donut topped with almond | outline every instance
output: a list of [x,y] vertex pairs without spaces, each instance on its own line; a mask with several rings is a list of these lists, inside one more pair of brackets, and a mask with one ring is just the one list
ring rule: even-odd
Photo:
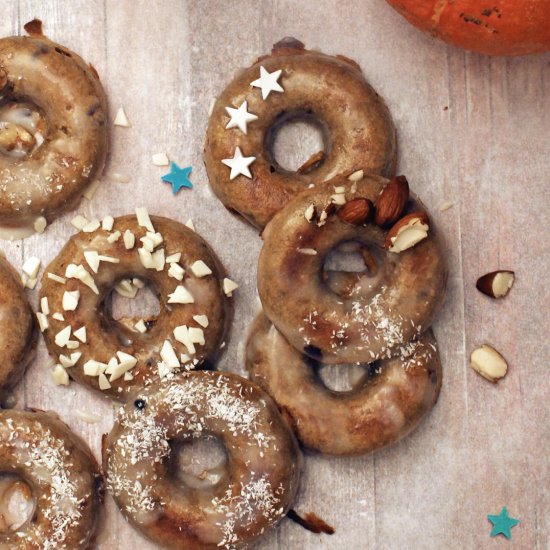
[[[52,375],[58,384],[67,384],[70,377],[114,398],[124,399],[127,392],[169,375],[174,371],[209,367],[217,360],[232,313],[229,297],[237,285],[228,279],[221,263],[206,242],[191,229],[175,221],[159,217],[150,217],[145,209],[137,208],[137,216],[107,217],[102,222],[82,220],[81,232],[73,236],[46,270],[41,287],[41,311],[37,316],[49,351],[57,363]],[[134,297],[138,290],[147,285],[158,296],[161,314],[152,318],[137,317],[114,320],[111,308],[111,294],[115,291],[127,297]]]
[[10,238],[23,237],[40,231],[60,213],[76,207],[85,191],[99,176],[103,168],[108,150],[107,113],[107,101],[96,70],[71,50],[50,40],[42,34],[42,23],[35,19],[24,27],[31,36],[14,36],[0,39],[0,222]]
[[[295,348],[316,360],[328,363],[368,363],[393,354],[395,349],[422,333],[430,326],[444,295],[447,273],[443,253],[422,204],[409,193],[407,179],[401,176],[390,180],[374,175],[365,175],[360,171],[348,177],[340,176],[304,191],[292,199],[269,223],[263,233],[264,244],[260,254],[258,269],[258,288],[265,314]],[[335,253],[352,253],[361,258],[364,265],[356,272],[329,268]]]

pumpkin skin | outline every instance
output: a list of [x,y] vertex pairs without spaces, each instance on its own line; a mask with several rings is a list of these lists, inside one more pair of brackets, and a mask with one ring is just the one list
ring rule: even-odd
[[550,51],[550,0],[387,0],[387,2],[417,28],[453,45],[484,54],[514,56]]

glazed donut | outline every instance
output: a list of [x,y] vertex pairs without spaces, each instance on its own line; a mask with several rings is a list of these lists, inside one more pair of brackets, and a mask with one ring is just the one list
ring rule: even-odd
[[10,485],[2,492],[18,492],[31,512],[29,519],[21,525],[12,524],[10,529],[10,517],[2,516],[5,531],[0,531],[0,547],[12,550],[53,549],[86,549],[91,546],[99,517],[103,488],[103,482],[95,459],[82,440],[72,433],[69,428],[52,413],[9,410],[0,411],[0,474]]
[[321,453],[343,456],[363,454],[397,442],[413,430],[436,403],[440,391],[442,372],[435,339],[430,329],[417,340],[403,345],[398,356],[370,364],[366,375],[351,392],[335,392],[324,386],[318,374],[318,363],[296,351],[275,328],[264,315],[260,314],[253,325],[246,347],[246,366],[253,380],[269,393],[292,422],[295,433],[304,446]]
[[[305,49],[302,43],[294,39],[284,39],[273,47],[272,54],[258,59],[251,67],[240,72],[215,102],[208,125],[205,149],[205,164],[211,187],[216,195],[227,208],[238,213],[255,226],[261,228],[296,194],[312,183],[327,180],[341,173],[350,173],[361,168],[385,176],[393,175],[396,159],[396,136],[390,114],[384,102],[366,81],[357,63],[342,56],[334,57]],[[324,153],[313,157],[295,173],[285,170],[273,158],[272,145],[277,129],[289,120],[315,120],[323,129],[325,146]],[[228,167],[239,153],[249,160],[240,162],[241,172]],[[261,75],[266,83],[271,79],[272,88],[257,88]],[[265,77],[265,70],[273,76]]]
[[83,192],[99,175],[103,167],[108,149],[107,116],[106,98],[95,69],[84,62],[77,54],[39,34],[41,30],[35,24],[32,37],[14,36],[0,40],[0,224],[6,228],[32,233],[36,221],[43,216],[49,222],[60,213],[75,208]]
[[[339,177],[302,192],[274,217],[263,232],[263,247],[260,253],[258,268],[258,290],[265,314],[296,349],[324,363],[368,363],[391,355],[393,349],[411,340],[429,327],[443,300],[447,274],[443,254],[432,230],[427,238],[413,247],[398,254],[383,249],[388,232],[373,224],[355,225],[342,220],[338,214],[334,200],[362,198],[375,202],[388,181],[380,176],[369,175],[358,181],[350,181],[344,177]],[[330,253],[344,243],[352,242],[367,248],[378,258],[377,274],[349,294],[337,295],[323,279],[325,262]],[[422,209],[417,200],[411,199],[405,212]],[[306,216],[314,209],[319,215],[319,222]]]
[[[108,486],[122,512],[134,526],[150,539],[166,548],[193,550],[224,548],[245,548],[284,516],[293,502],[298,486],[301,464],[301,456],[296,439],[269,396],[255,384],[234,374],[208,371],[184,373],[174,379],[149,386],[132,397],[122,409],[104,446],[104,465]],[[224,444],[227,457],[225,474],[210,488],[197,489],[177,479],[170,466],[173,447],[178,443],[193,441],[206,435],[217,437]]]
[[[47,300],[50,313],[42,327],[49,352],[59,364],[57,368],[65,367],[70,377],[78,382],[103,391],[108,396],[123,400],[128,392],[181,368],[208,368],[216,361],[232,314],[232,306],[224,291],[225,270],[207,243],[196,233],[178,222],[160,217],[149,217],[146,211],[138,209],[139,217],[129,215],[113,220],[92,232],[83,231],[74,235],[48,267],[42,280],[40,296]],[[111,313],[111,297],[113,289],[125,288],[137,292],[131,281],[140,287],[147,283],[157,295],[160,305],[160,314],[155,318],[114,320]]]
[[21,378],[27,366],[33,360],[36,343],[36,334],[34,316],[33,312],[25,294],[18,275],[0,251],[0,407],[8,393]]

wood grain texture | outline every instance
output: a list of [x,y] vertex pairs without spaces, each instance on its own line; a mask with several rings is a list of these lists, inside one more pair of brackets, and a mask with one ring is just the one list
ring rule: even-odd
[[[18,34],[26,21],[39,16],[49,36],[78,52],[96,67],[108,92],[111,114],[122,104],[132,123],[131,129],[111,128],[112,148],[106,172],[118,171],[132,176],[126,185],[105,180],[91,202],[84,200],[78,211],[90,216],[119,215],[145,204],[151,212],[184,221],[192,217],[199,232],[211,243],[239,285],[231,339],[219,368],[243,373],[243,341],[256,309],[255,263],[261,242],[255,231],[230,216],[209,190],[201,156],[210,102],[238,70],[288,34],[328,53],[340,53],[359,61],[368,80],[388,102],[399,133],[399,167],[428,208],[446,242],[450,271],[448,299],[435,325],[443,360],[444,379],[441,397],[432,414],[416,432],[395,447],[365,457],[339,460],[307,455],[297,510],[314,511],[337,529],[332,537],[311,534],[286,521],[258,546],[263,549],[498,549],[549,549],[549,434],[550,418],[547,373],[550,356],[548,290],[550,203],[550,54],[511,59],[482,57],[439,43],[415,30],[381,0],[304,0],[164,1],[70,0],[0,0],[0,35]],[[47,374],[51,362],[41,342],[38,357],[17,390],[18,405],[54,410],[99,453],[100,437],[113,423],[113,405],[73,383],[69,389],[55,387]],[[41,236],[0,246],[18,269],[30,255],[38,255],[46,266],[74,231],[68,223],[75,213],[60,218]],[[493,343],[509,360],[510,374],[495,387],[467,368],[470,349],[483,342]],[[127,525],[108,497],[99,549],[155,548]],[[172,197],[169,187],[159,183],[164,169],[151,165],[151,153],[168,152],[174,160],[193,167],[194,190]],[[474,284],[479,274],[499,268],[515,269],[518,282],[507,299],[495,302],[476,292]],[[489,538],[490,525],[485,516],[506,506],[522,523],[513,529],[511,542]],[[73,415],[76,408],[100,414],[101,422],[89,426]],[[438,211],[446,200],[455,204],[448,212]],[[37,292],[28,292],[35,306]]]

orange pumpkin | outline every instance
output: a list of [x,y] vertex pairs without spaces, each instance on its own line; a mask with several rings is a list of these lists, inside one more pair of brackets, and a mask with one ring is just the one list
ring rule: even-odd
[[469,50],[492,55],[521,55],[550,51],[550,0],[388,0],[386,1],[416,27],[444,41]]

